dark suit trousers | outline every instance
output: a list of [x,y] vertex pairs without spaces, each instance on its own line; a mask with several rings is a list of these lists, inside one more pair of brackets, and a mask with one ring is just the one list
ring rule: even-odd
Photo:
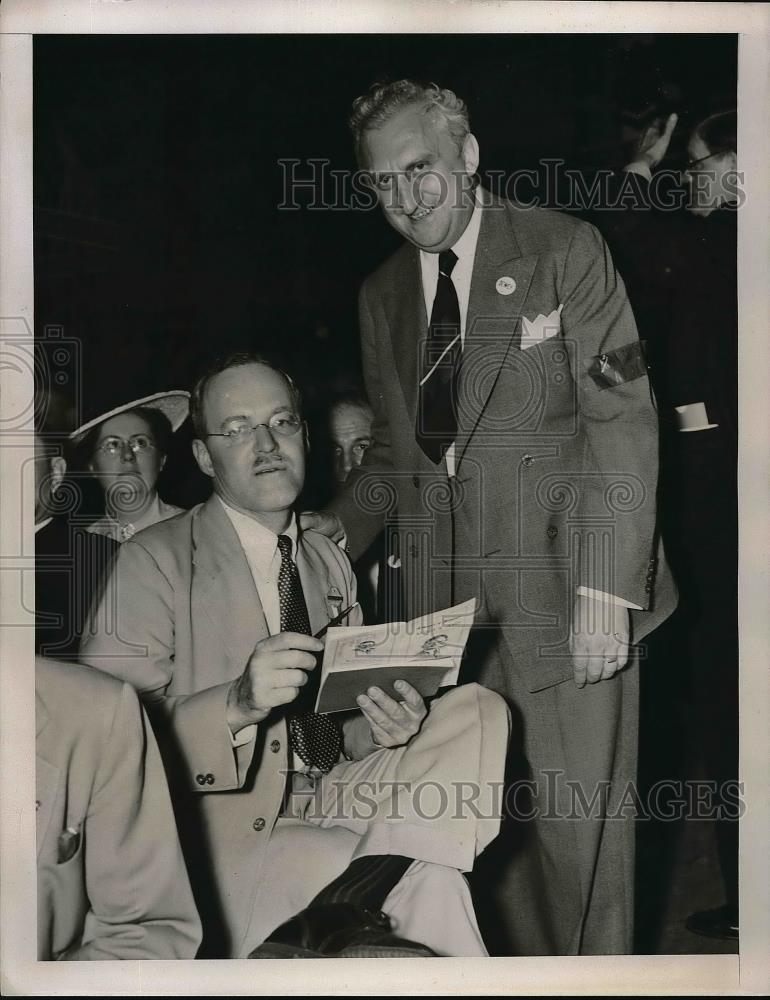
[[[475,680],[504,696],[512,711],[512,739],[507,770],[506,816],[501,835],[478,860],[472,879],[480,925],[491,954],[531,955],[624,954],[632,951],[634,892],[634,811],[631,783],[635,782],[638,744],[639,682],[636,659],[614,678],[578,689],[571,679],[535,692],[529,691],[528,672],[515,659],[500,627],[484,627],[486,596],[480,593],[482,604],[466,658]],[[472,551],[475,542],[467,537],[461,502],[451,524],[453,552]],[[474,571],[456,567],[452,597],[456,602],[468,598],[479,579]]]

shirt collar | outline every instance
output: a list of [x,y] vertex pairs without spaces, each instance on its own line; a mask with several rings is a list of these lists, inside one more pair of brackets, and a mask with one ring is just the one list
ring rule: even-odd
[[156,493],[150,505],[140,518],[121,521],[107,514],[93,525],[89,527],[89,530],[112,537],[116,540],[121,540],[121,532],[124,527],[132,529],[127,537],[131,537],[139,531],[156,523],[162,519],[159,495]]
[[[249,562],[255,566],[264,577],[268,576],[278,545],[278,535],[253,518],[230,506],[218,495],[219,499],[237,534],[242,547],[249,557]],[[281,534],[290,537],[292,544],[292,557],[296,555],[298,529],[295,515],[292,513],[290,524]]]
[[131,522],[137,532],[138,531],[155,523],[162,519],[160,508],[160,499],[158,494],[156,493],[151,504],[140,518]]

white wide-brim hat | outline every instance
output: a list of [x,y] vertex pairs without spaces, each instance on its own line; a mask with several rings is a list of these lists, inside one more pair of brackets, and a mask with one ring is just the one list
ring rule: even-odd
[[170,390],[157,393],[123,404],[87,421],[76,429],[69,436],[71,441],[79,441],[87,432],[111,418],[122,413],[140,408],[147,408],[160,410],[168,419],[174,433],[180,428],[189,414],[190,393],[185,390]]

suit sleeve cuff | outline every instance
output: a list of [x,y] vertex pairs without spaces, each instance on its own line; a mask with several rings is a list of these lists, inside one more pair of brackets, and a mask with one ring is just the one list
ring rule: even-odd
[[225,683],[201,691],[184,699],[175,707],[173,724],[179,746],[187,766],[189,787],[200,792],[211,792],[231,790],[241,787],[249,761],[253,754],[255,741],[244,739],[241,743],[239,732],[236,743],[227,723],[226,706],[230,683]]
[[652,179],[652,174],[649,165],[643,161],[634,161],[624,166],[623,171],[637,174],[649,181]]
[[615,595],[593,589],[580,586],[577,590],[577,595],[587,597],[630,609],[639,610],[644,610],[641,606],[628,601]]
[[255,736],[257,727],[255,723],[244,727],[236,735],[232,735],[228,725],[228,731],[231,735],[232,745],[234,749],[244,746],[253,741]]

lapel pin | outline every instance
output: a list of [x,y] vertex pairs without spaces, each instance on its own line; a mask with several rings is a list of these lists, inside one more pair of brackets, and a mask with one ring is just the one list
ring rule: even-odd
[[507,296],[513,293],[516,288],[516,283],[512,276],[501,276],[496,283],[496,290],[499,294]]

